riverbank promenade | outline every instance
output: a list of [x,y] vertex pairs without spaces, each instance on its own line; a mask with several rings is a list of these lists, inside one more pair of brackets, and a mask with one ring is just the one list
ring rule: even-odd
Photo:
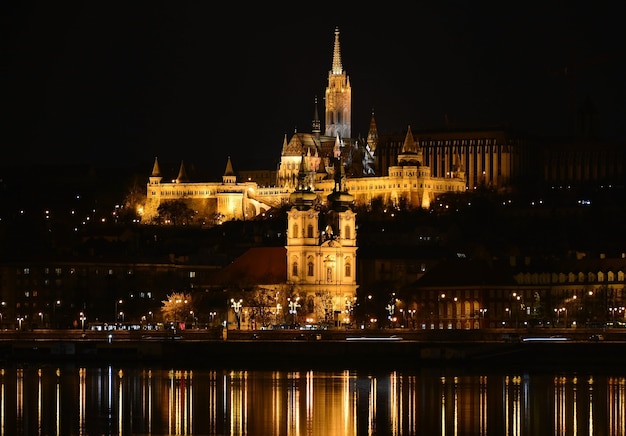
[[345,367],[396,368],[432,365],[501,365],[514,366],[622,365],[626,364],[626,329],[548,329],[526,330],[500,329],[468,330],[417,330],[395,329],[369,330],[332,329],[328,330],[273,330],[265,331],[216,329],[192,329],[175,333],[163,331],[106,331],[58,330],[8,331],[0,332],[0,359],[6,362],[29,362],[36,361],[90,363],[134,362],[144,365],[170,365],[282,367]]

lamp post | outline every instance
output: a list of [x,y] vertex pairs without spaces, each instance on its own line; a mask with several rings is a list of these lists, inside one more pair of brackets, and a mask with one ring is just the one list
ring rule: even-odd
[[387,310],[389,314],[388,317],[390,323],[390,327],[391,325],[392,321],[393,323],[392,318],[395,311],[395,306],[393,303],[389,303],[386,307],[386,311]]
[[275,324],[279,324],[279,312],[281,311],[282,307],[283,306],[279,303],[276,304],[275,320]]
[[486,310],[488,309],[484,308],[479,309],[479,310],[481,317],[482,321],[481,326],[483,328],[485,328],[484,324],[485,322],[485,313],[488,311]]
[[237,300],[231,299],[231,307],[232,307],[234,311],[237,324],[237,328],[239,331],[240,327],[240,312],[242,304],[242,299]]
[[85,331],[85,316],[84,312],[80,312],[81,330]]
[[408,309],[408,311],[410,322],[410,328],[413,329],[415,328],[415,322],[414,318],[416,311],[415,309]]
[[288,298],[289,312],[292,316],[292,323],[295,327],[296,322],[297,308],[301,307],[299,303],[299,297],[297,297],[294,301],[290,298]]
[[114,322],[117,324],[121,314],[122,313],[118,312],[118,306],[119,304],[123,304],[123,300],[121,299],[115,301],[115,318]]

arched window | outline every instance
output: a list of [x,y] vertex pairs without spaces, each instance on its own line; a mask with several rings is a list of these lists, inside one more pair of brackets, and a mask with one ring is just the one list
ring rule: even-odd
[[347,277],[351,277],[351,265],[350,261],[347,261],[345,264],[345,276]]
[[311,224],[309,224],[307,228],[307,236],[308,238],[312,238],[313,236],[313,225]]
[[326,272],[326,279],[328,283],[332,283],[333,279],[333,274],[332,267],[327,267]]
[[309,261],[307,265],[307,275],[312,277],[313,275],[314,277],[314,265],[312,261]]
[[351,229],[349,225],[346,225],[344,229],[344,239],[351,239]]
[[297,262],[294,261],[292,264],[292,275],[294,276],[298,276],[298,266]]
[[293,227],[293,233],[292,237],[297,238],[298,236],[298,232],[299,228],[297,224],[294,224]]

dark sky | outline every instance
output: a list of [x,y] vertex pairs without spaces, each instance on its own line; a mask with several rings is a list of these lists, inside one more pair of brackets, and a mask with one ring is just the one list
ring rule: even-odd
[[598,133],[603,138],[626,140],[626,27],[620,2],[567,1],[486,3],[461,1],[414,2],[410,8],[362,4],[345,13],[318,3],[294,9],[250,9],[241,2],[175,1],[165,2],[45,2],[22,2],[1,6],[1,63],[3,163],[47,162],[145,165],[148,171],[156,155],[161,162],[188,162],[212,177],[220,177],[229,154],[236,169],[274,168],[279,159],[284,133],[310,130],[315,95],[322,98],[331,64],[335,25],[339,26],[343,66],[351,80],[353,96],[352,136],[366,136],[371,110],[375,111],[380,135],[441,125],[446,116],[451,123],[461,125],[508,124],[517,129],[547,135],[566,135],[574,132],[574,116],[587,96],[593,102],[600,121]]

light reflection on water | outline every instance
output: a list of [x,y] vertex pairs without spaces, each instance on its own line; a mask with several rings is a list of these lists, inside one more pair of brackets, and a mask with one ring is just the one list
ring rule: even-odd
[[318,371],[191,369],[172,369],[106,366],[53,366],[49,365],[5,366],[0,373],[0,435],[270,435],[274,436],[337,435],[544,435],[604,435],[621,436],[626,434],[626,378],[622,373],[538,371],[513,373],[491,370],[467,372],[462,369],[418,369],[410,371]]

